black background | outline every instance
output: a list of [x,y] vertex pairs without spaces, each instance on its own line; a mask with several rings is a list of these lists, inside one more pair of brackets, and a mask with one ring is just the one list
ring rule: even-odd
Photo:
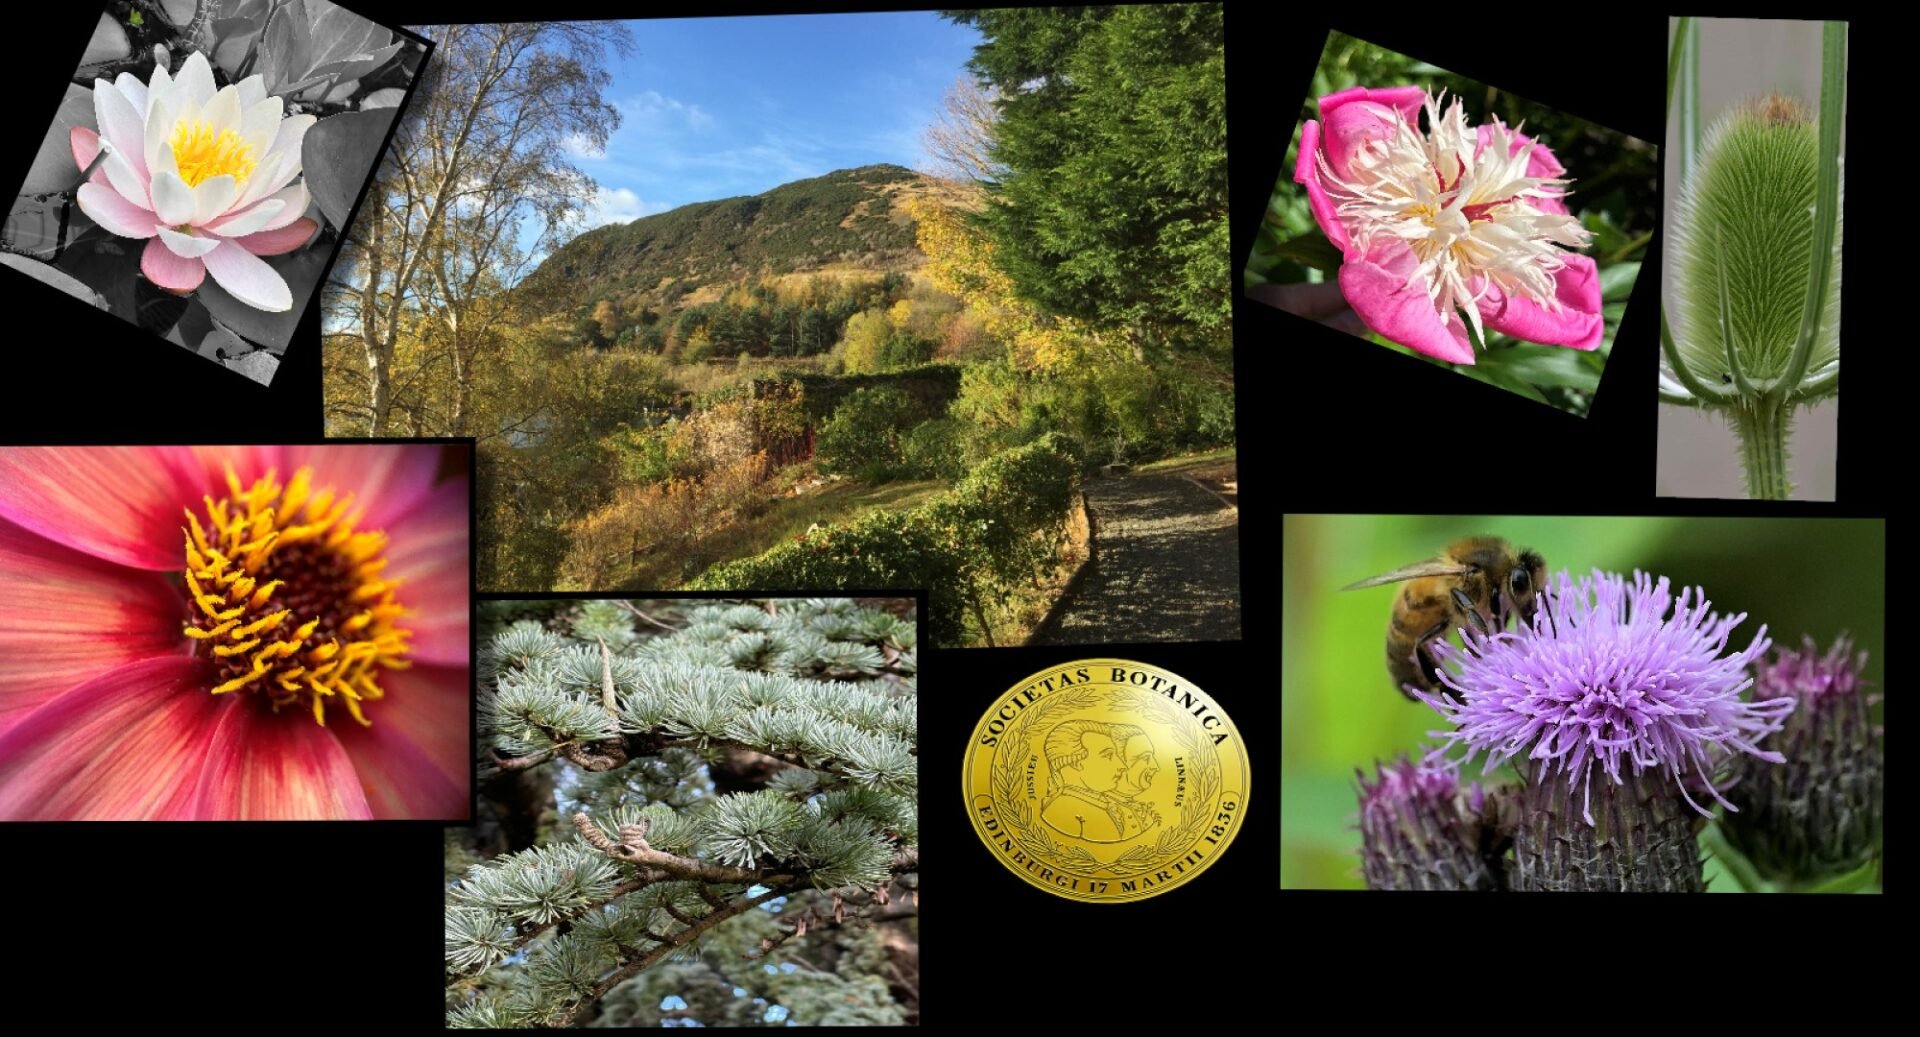
[[[1874,159],[1904,145],[1911,116],[1881,114],[1874,75],[1899,72],[1881,56],[1906,30],[1827,8],[1799,16],[1850,17],[1850,209],[1842,331],[1849,345],[1836,504],[1653,500],[1659,240],[1653,242],[1589,418],[1576,418],[1236,297],[1245,643],[927,652],[922,668],[925,1018],[933,1030],[1020,1030],[1054,1020],[1133,1031],[1176,1018],[1195,1033],[1230,1029],[1236,1004],[1270,1027],[1301,969],[1323,966],[1406,993],[1436,989],[1444,947],[1486,907],[1453,900],[1275,894],[1278,788],[1277,544],[1282,512],[1801,514],[1882,515],[1909,495],[1899,474],[1911,437],[1894,396],[1913,369],[1911,336],[1886,327],[1911,301],[1885,295],[1904,262],[1882,265],[1912,222],[1909,176]],[[12,930],[3,945],[15,1012],[53,1011],[71,1025],[170,1026],[214,1030],[349,1025],[404,1032],[440,1029],[440,830],[429,824],[0,825],[0,858]],[[986,708],[1019,678],[1053,663],[1094,656],[1130,658],[1171,669],[1217,697],[1246,736],[1254,766],[1247,819],[1229,851],[1196,880],[1133,905],[1076,905],[1029,887],[992,860],[968,827],[958,773],[965,740]],[[1332,27],[1651,141],[1663,139],[1666,16],[1591,5],[1442,5],[1325,20],[1329,8],[1228,1],[1233,277],[1238,280],[1328,28]],[[320,436],[318,306],[311,306],[270,390],[12,273],[0,272],[6,308],[0,442],[298,441]],[[0,179],[26,169],[98,15],[96,6],[38,4],[10,47],[8,133],[0,136]],[[678,5],[408,1],[349,5],[389,24],[654,15]],[[861,4],[698,4],[700,15],[870,9]],[[1368,949],[1299,963],[1292,949],[1338,939],[1348,918]],[[1511,964],[1525,930],[1481,931]],[[1586,900],[1558,908],[1573,915],[1617,915],[1619,904]],[[1553,935],[1584,950],[1610,932],[1599,926]]]

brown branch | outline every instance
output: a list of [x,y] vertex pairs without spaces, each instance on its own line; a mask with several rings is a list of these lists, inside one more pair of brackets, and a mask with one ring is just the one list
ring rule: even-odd
[[676,878],[718,883],[764,884],[793,879],[792,875],[768,875],[752,870],[715,864],[710,861],[681,857],[651,848],[642,837],[635,846],[612,840],[584,813],[574,813],[572,822],[587,842],[611,857],[630,863],[652,867]]
[[614,603],[627,610],[646,622],[657,627],[677,633],[681,628],[668,624],[657,619],[624,600],[615,600]]
[[[597,984],[559,1020],[558,1026],[569,1026],[584,1008],[596,1002],[616,986],[722,923],[774,897],[786,894],[780,888],[769,888],[757,895],[743,898],[715,910],[679,932],[641,957],[623,965]],[[576,824],[583,815],[576,814]]]

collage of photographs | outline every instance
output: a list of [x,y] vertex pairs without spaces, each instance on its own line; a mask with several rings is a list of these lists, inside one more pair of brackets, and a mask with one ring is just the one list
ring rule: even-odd
[[[1841,292],[1846,134],[1875,27],[1859,19],[1623,15],[1598,80],[1562,63],[1584,19],[1542,14],[1524,36],[1223,2],[936,9],[772,2],[683,6],[277,0],[80,0],[37,23],[0,172],[20,185],[0,235],[0,288],[19,316],[0,460],[0,859],[27,876],[18,984],[153,1009],[213,1032],[288,1023],[387,1030],[815,1026],[991,1028],[1166,1024],[1195,1012],[1183,974],[1324,913],[1394,909],[1393,891],[1881,893],[1888,526],[1902,497],[1869,459],[1888,361],[1858,349],[1843,436],[1839,341],[1875,328],[1871,263]],[[929,857],[928,1012],[921,1016],[922,824]],[[1255,509],[1241,535],[1239,446],[1247,446]],[[77,963],[103,937],[111,978]]]

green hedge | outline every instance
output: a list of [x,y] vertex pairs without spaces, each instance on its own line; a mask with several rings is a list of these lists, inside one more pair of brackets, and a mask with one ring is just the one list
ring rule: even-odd
[[935,644],[950,646],[968,643],[968,612],[1045,573],[1054,563],[1076,488],[1079,465],[1067,439],[1052,434],[986,459],[950,490],[905,512],[878,512],[844,524],[815,529],[758,556],[716,565],[687,586],[697,589],[753,589],[930,588],[929,628]]

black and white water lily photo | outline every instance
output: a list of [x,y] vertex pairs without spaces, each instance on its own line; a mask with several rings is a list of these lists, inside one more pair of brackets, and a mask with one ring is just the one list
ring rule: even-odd
[[263,384],[269,383],[323,275],[431,44],[324,0],[108,0],[0,233],[1,263]]

